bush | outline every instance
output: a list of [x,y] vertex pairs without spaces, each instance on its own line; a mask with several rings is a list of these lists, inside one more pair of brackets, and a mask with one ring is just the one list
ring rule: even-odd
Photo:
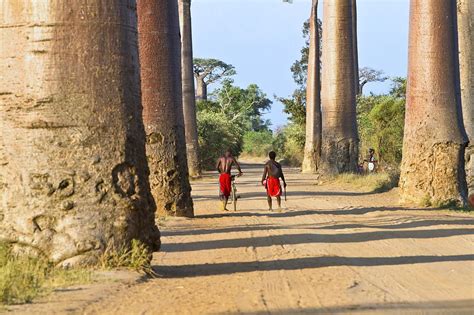
[[205,168],[209,169],[213,168],[218,157],[222,155],[225,150],[229,148],[232,150],[234,155],[238,156],[241,151],[243,139],[238,126],[229,122],[223,114],[203,110],[197,113],[200,154],[201,165]]
[[286,164],[293,166],[300,166],[302,162],[304,154],[305,136],[305,128],[303,125],[292,123],[290,123],[282,129],[278,131],[274,138],[273,145],[274,149],[277,153],[280,159],[283,159]]
[[258,157],[268,156],[267,155],[269,151],[273,150],[273,136],[271,132],[267,130],[262,131],[251,131],[244,134],[243,141],[243,152],[248,155]]
[[141,242],[137,240],[132,240],[130,249],[129,247],[114,248],[113,246],[108,246],[106,250],[103,254],[100,259],[100,263],[101,267],[106,269],[117,268],[129,268],[133,270],[140,271],[147,273],[153,273],[151,267],[150,261],[151,259],[151,255],[147,247]]
[[80,283],[88,283],[91,279],[91,271],[83,269],[61,269],[55,268],[44,259],[14,255],[11,251],[10,246],[0,243],[0,304],[15,304],[31,302],[37,296],[47,293],[53,289],[60,286],[68,286]]
[[405,99],[391,96],[363,96],[358,99],[358,119],[359,135],[361,140],[360,147],[360,153],[363,155],[367,153],[369,148],[375,148],[378,159],[382,165],[386,165],[397,168],[401,162],[403,141],[405,106]]

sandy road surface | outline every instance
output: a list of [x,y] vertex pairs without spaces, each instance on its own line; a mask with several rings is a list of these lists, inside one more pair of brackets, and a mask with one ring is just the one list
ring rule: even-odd
[[155,269],[161,277],[132,287],[86,309],[87,314],[185,314],[230,313],[280,314],[304,312],[310,313],[327,312],[415,311],[469,313],[474,307],[474,217],[450,212],[427,210],[406,211],[397,206],[396,191],[382,194],[367,194],[329,186],[317,187],[314,178],[292,171],[288,173],[289,191],[286,211],[270,213],[266,210],[266,200],[258,181],[260,170],[259,165],[245,165],[246,175],[237,181],[241,198],[238,212],[222,213],[217,210],[215,178],[208,177],[193,184],[197,219],[169,219],[161,229],[163,234],[163,249],[154,258]]

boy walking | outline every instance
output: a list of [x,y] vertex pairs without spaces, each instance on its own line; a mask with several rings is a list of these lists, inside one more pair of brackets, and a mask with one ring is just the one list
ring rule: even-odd
[[281,187],[280,178],[282,179],[284,188],[287,186],[284,176],[281,164],[276,161],[276,153],[272,150],[269,154],[270,160],[265,164],[264,168],[264,172],[262,178],[262,185],[264,185],[267,191],[267,198],[269,209],[272,212],[272,197],[276,197],[279,209],[281,209],[281,199],[282,191]]

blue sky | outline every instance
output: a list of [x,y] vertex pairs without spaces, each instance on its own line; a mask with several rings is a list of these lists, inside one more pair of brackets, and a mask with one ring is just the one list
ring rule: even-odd
[[[292,4],[284,3],[280,0],[192,0],[193,18],[194,53],[196,57],[207,58],[217,58],[234,65],[238,73],[234,79],[237,85],[246,86],[251,83],[256,83],[274,102],[271,112],[266,115],[272,122],[274,128],[286,124],[286,117],[282,110],[282,105],[274,101],[273,95],[284,96],[291,95],[295,87],[290,70],[292,63],[299,58],[300,50],[304,43],[301,31],[303,23],[309,16],[311,0],[294,0]],[[407,68],[409,0],[358,0],[358,17],[359,63],[361,67],[366,66],[383,70],[389,76],[406,76]],[[390,83],[368,85],[366,92],[378,93],[388,91]],[[324,18],[321,6],[319,15]]]

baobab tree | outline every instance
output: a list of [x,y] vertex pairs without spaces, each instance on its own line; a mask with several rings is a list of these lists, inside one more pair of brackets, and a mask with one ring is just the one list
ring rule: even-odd
[[321,132],[322,134],[321,102],[320,91],[321,93],[320,70],[320,47],[319,43],[320,37],[318,23],[318,0],[313,0],[311,8],[310,27],[310,39],[308,61],[307,88],[306,89],[306,137],[304,155],[302,170],[305,173],[313,173],[317,171],[321,154]]
[[422,202],[435,205],[457,202],[464,203],[466,195],[464,164],[465,139],[461,119],[461,105],[459,101],[459,87],[456,36],[456,0],[411,0],[408,83],[405,129],[400,183],[402,200],[406,202]]
[[469,192],[469,198],[471,205],[474,205],[474,117],[474,1],[468,0],[458,0],[458,26],[460,59],[461,89],[461,100],[463,112],[464,125],[469,139],[469,145],[467,148],[465,156],[466,162],[466,167],[467,181]]
[[194,83],[193,66],[193,48],[191,10],[191,0],[179,0],[180,29],[181,31],[181,46],[182,56],[181,60],[182,72],[182,82],[183,104],[187,156],[189,175],[192,177],[201,177],[201,169],[199,161],[198,148],[198,137],[196,111],[195,87]]
[[207,101],[207,93],[208,85],[216,82],[224,78],[232,76],[236,74],[235,68],[230,64],[228,64],[220,60],[214,59],[210,59],[194,58],[194,74],[197,84],[197,89],[196,96],[197,100],[202,100]]
[[356,116],[356,85],[355,48],[353,15],[355,11],[353,7],[354,3],[352,0],[324,0],[323,40],[322,65],[322,89],[321,93],[322,107],[322,140],[321,171],[327,173],[333,173],[352,172],[356,170],[358,158],[358,140]]
[[139,239],[155,251],[159,246],[159,232],[154,223],[155,206],[149,188],[147,163],[145,153],[145,135],[140,113],[136,12],[130,0],[90,0],[85,7],[81,2],[41,1],[0,0],[0,66],[2,70],[0,93],[0,241],[9,243],[22,252],[41,255],[56,263],[65,265],[94,263],[107,246],[118,247],[127,246],[132,239]]
[[152,193],[156,201],[158,214],[163,215],[193,217],[193,206],[190,194],[190,186],[187,167],[182,100],[181,59],[181,44],[179,28],[178,5],[177,0],[162,1],[148,0],[140,0],[137,4],[142,97],[144,122],[147,142],[147,154],[150,171],[150,182]]
[[364,67],[360,69],[357,84],[358,88],[358,95],[362,95],[364,87],[369,83],[374,82],[384,82],[389,79],[388,77],[384,75],[384,71],[380,70],[376,70],[369,67]]

